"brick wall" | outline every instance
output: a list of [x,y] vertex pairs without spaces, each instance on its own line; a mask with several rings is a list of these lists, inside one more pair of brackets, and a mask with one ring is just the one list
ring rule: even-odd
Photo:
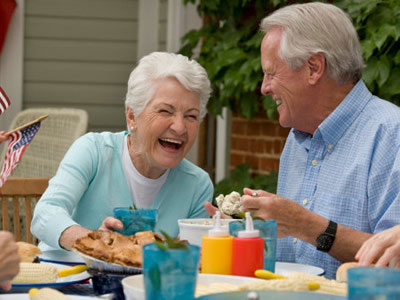
[[231,142],[230,165],[230,170],[238,165],[246,162],[250,164],[252,173],[263,174],[267,174],[279,168],[279,159],[289,130],[280,126],[277,120],[270,120],[265,117],[258,117],[248,120],[239,115],[233,115],[232,120]]

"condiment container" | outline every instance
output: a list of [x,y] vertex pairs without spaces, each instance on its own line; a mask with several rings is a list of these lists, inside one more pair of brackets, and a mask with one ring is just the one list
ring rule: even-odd
[[246,212],[246,229],[238,232],[238,237],[233,238],[233,246],[232,273],[233,275],[255,277],[255,271],[259,269],[263,269],[264,261],[264,239],[260,237],[259,230],[254,230],[253,220],[250,215],[250,212]]
[[229,235],[229,228],[222,228],[221,223],[220,217],[220,213],[218,210],[213,217],[214,227],[208,231],[208,235],[203,236],[202,241],[201,268],[201,273],[207,273],[228,275],[232,275],[232,253],[233,237]]

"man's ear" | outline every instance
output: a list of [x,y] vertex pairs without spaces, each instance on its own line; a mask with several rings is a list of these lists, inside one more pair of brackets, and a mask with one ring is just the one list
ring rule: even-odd
[[313,85],[317,83],[318,81],[322,76],[325,70],[326,65],[325,64],[325,57],[322,53],[318,52],[311,55],[307,62],[307,65],[309,74],[308,80],[309,84]]

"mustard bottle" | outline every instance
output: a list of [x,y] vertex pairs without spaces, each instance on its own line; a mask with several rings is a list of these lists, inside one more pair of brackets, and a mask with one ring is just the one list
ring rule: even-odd
[[222,228],[220,218],[220,213],[218,210],[213,217],[213,228],[208,231],[208,235],[203,236],[202,241],[201,268],[201,273],[207,273],[228,275],[232,275],[232,257],[233,237],[229,235],[229,230],[227,227],[226,229]]

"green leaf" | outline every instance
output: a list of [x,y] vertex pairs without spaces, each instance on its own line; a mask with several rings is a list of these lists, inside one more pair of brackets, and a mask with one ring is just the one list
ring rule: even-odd
[[371,58],[367,63],[366,67],[363,73],[363,79],[366,83],[368,85],[372,83],[378,76],[377,66],[378,62],[376,58],[375,57],[371,57]]
[[385,24],[379,28],[375,35],[374,33],[374,38],[376,46],[377,46],[378,50],[381,50],[381,48],[385,42],[389,37],[391,37],[395,38],[397,34],[396,29],[397,28],[393,25]]
[[387,57],[385,56],[381,56],[380,59],[377,64],[379,76],[378,84],[381,88],[388,78],[390,74],[390,67],[391,69],[390,63]]
[[161,233],[164,237],[166,241],[167,246],[164,243],[156,241],[155,243],[159,248],[163,250],[170,249],[184,249],[188,250],[189,249],[187,245],[182,241],[181,241],[177,238],[171,238],[165,231],[161,230],[160,231]]

